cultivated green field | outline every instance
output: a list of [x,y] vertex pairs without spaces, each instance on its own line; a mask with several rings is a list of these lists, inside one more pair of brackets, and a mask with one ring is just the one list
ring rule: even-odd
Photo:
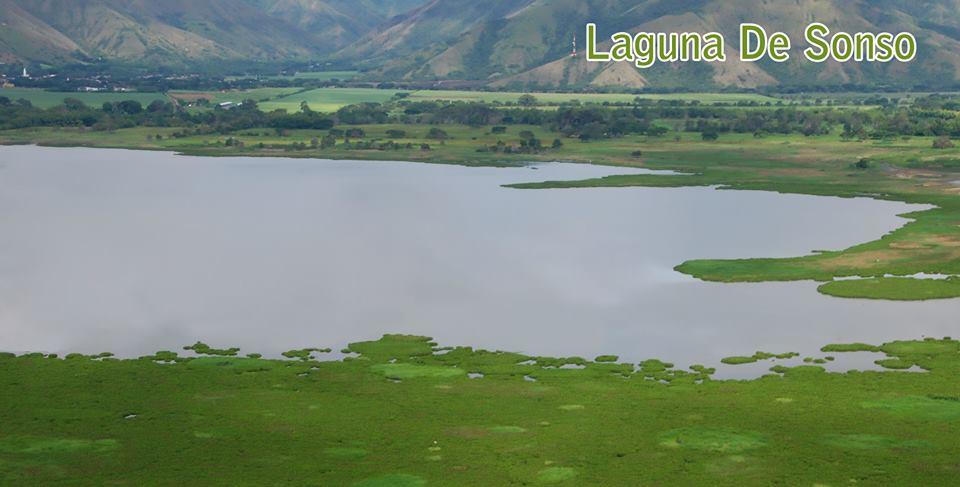
[[69,98],[77,99],[89,106],[98,107],[105,102],[115,102],[127,100],[136,100],[145,106],[155,100],[168,100],[167,96],[161,93],[111,92],[50,92],[38,89],[22,88],[0,88],[0,96],[6,97],[12,100],[24,99],[29,101],[35,106],[42,108],[48,108],[62,104],[64,99]]
[[[443,90],[384,90],[368,88],[320,88],[262,104],[261,107],[266,110],[281,108],[290,111],[299,110],[300,102],[305,100],[315,111],[333,111],[347,105],[365,102],[385,102],[398,93],[409,93],[408,100],[415,101],[435,100],[498,103],[516,102],[524,93],[510,92],[453,91]],[[647,94],[640,95],[626,94],[540,93],[532,93],[541,105],[565,103],[576,100],[585,103],[630,103],[638,97],[645,99],[660,100],[699,100],[704,103],[735,103],[739,101],[776,102],[775,98],[753,94],[705,94],[701,93]]]
[[[856,344],[825,347],[823,357],[841,357],[845,350],[880,350],[889,356],[877,362],[893,370],[913,368],[927,372],[873,372],[827,373],[819,366],[773,366],[774,373],[752,381],[712,381],[712,369],[651,359],[635,365],[616,362],[616,358],[551,358],[457,347],[443,353],[429,339],[396,335],[349,345],[350,359],[322,362],[323,351],[295,350],[286,361],[233,356],[237,351],[191,347],[210,355],[190,359],[169,351],[134,360],[71,355],[63,359],[36,354],[0,356],[2,431],[0,435],[0,483],[11,485],[170,485],[177,484],[236,485],[456,486],[469,485],[948,485],[957,479],[960,426],[960,341],[938,340],[894,342],[878,347]],[[567,363],[583,369],[560,369]]]
[[268,101],[259,106],[264,110],[284,109],[290,112],[299,111],[301,102],[306,101],[313,111],[328,112],[333,112],[347,105],[368,102],[385,102],[395,95],[399,91],[359,88],[320,88]]
[[[214,103],[230,102],[239,103],[245,100],[250,99],[260,102],[264,102],[292,94],[302,90],[298,88],[256,88],[258,89],[244,90],[202,91],[174,90],[169,93],[172,98],[188,102],[192,102],[204,97]],[[296,108],[299,111],[299,102]]]
[[[258,101],[262,110],[282,109],[292,112],[299,111],[301,102],[306,101],[314,111],[333,112],[347,105],[368,102],[382,103],[389,100],[398,93],[407,93],[409,101],[426,101],[431,100],[500,103],[516,103],[524,93],[439,90],[409,90],[362,88],[321,88],[309,90],[294,88],[259,88],[248,90],[205,91],[175,90],[166,94],[152,93],[108,93],[52,92],[24,88],[0,89],[0,95],[12,99],[25,98],[38,107],[47,108],[58,105],[66,98],[77,98],[92,106],[97,106],[106,101],[138,100],[145,105],[156,99],[167,99],[167,95],[171,98],[189,101],[205,98],[214,103],[231,102],[239,103],[247,99]],[[562,93],[530,93],[537,98],[537,106],[548,107],[564,103],[577,101],[583,103],[631,103],[636,99],[698,101],[707,104],[723,103],[730,104],[739,102],[776,103],[780,99],[758,94],[720,93],[633,94]],[[351,72],[329,72],[325,73],[303,73],[303,75],[324,75],[345,74]]]

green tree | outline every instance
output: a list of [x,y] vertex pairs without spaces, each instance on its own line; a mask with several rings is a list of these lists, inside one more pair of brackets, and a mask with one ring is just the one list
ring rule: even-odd
[[535,106],[539,103],[536,97],[530,94],[525,94],[520,96],[517,103],[522,106]]

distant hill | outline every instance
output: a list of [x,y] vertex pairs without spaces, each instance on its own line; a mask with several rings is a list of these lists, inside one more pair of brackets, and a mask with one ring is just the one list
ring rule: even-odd
[[337,50],[366,34],[392,16],[420,5],[425,0],[0,0],[0,62],[29,61],[55,63],[101,57],[121,60],[174,63],[185,60],[234,58],[262,59],[316,58]]
[[[477,2],[462,0],[435,0],[369,35],[342,51],[339,55],[359,56],[388,77],[410,79],[486,79],[496,86],[543,85],[557,87],[603,86],[712,88],[733,86],[746,88],[782,84],[892,84],[908,86],[923,83],[931,86],[952,85],[960,78],[960,0],[879,0],[875,1],[839,0],[654,0],[639,2],[632,0],[496,0]],[[727,37],[728,62],[715,64],[685,63],[662,65],[640,71],[626,64],[597,64],[569,58],[574,36],[578,36],[583,49],[583,28],[588,21],[599,24],[601,40],[618,31],[719,31]],[[832,63],[816,64],[800,59],[803,37],[802,29],[814,20],[826,23],[832,30],[914,32],[920,43],[918,59],[907,66],[899,63],[886,64]],[[773,62],[741,63],[737,57],[739,23],[756,22],[769,29],[788,32],[795,43],[793,60],[782,65]],[[427,45],[421,32],[430,32]],[[485,8],[470,8],[476,2]]]
[[[100,57],[158,63],[180,63],[202,59],[326,59],[356,64],[380,80],[478,80],[495,87],[596,87],[712,89],[726,87],[750,88],[774,85],[841,85],[845,84],[944,87],[960,82],[960,0],[614,0],[0,0],[0,61],[59,63]],[[663,64],[641,71],[627,64],[597,64],[568,56],[575,35],[584,49],[583,26],[590,21],[598,23],[602,40],[617,31],[722,31],[728,42],[728,62],[713,64],[691,63]],[[921,43],[917,60],[909,64],[812,63],[801,59],[802,28],[813,20],[824,22],[834,30],[913,32]],[[740,63],[736,57],[738,24],[747,21],[789,33],[795,42],[793,59],[786,63]]]

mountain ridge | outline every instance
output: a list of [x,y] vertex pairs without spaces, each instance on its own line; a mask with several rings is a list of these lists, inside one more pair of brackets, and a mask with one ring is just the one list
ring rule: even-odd
[[[502,88],[528,89],[643,88],[683,89],[754,88],[783,85],[876,85],[936,88],[954,86],[960,77],[960,0],[873,0],[795,0],[789,4],[767,0],[537,0],[235,0],[0,0],[0,62],[59,64],[100,58],[130,62],[173,64],[204,60],[310,60],[357,66],[370,80],[431,82],[461,80]],[[589,21],[599,24],[598,41],[608,46],[611,32],[720,31],[727,39],[726,63],[665,63],[641,71],[625,63],[588,63],[581,57],[569,57],[575,36],[582,52],[584,27]],[[812,21],[825,22],[832,30],[914,32],[920,44],[917,59],[909,64],[828,63],[816,64],[802,59],[802,28]],[[780,64],[768,61],[749,63],[739,62],[737,28],[740,22],[757,22],[771,31],[783,30],[795,41],[790,62]]]

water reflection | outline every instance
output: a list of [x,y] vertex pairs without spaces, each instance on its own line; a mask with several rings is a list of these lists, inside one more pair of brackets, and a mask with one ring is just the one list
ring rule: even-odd
[[111,351],[128,356],[175,348],[201,339],[215,346],[236,346],[268,354],[308,346],[340,348],[345,343],[397,332],[430,335],[445,345],[462,344],[542,355],[619,355],[627,362],[656,357],[681,365],[717,363],[721,357],[764,351],[812,354],[825,343],[956,335],[960,300],[916,303],[843,300],[818,295],[812,282],[726,285],[700,282],[671,270],[684,259],[801,255],[815,249],[837,249],[872,239],[904,223],[896,215],[918,207],[890,202],[692,188],[672,189],[635,188],[527,191],[501,188],[504,183],[601,176],[626,171],[594,166],[551,164],[538,168],[479,168],[401,163],[181,157],[169,153],[2,146],[0,178],[0,332],[4,350]]

